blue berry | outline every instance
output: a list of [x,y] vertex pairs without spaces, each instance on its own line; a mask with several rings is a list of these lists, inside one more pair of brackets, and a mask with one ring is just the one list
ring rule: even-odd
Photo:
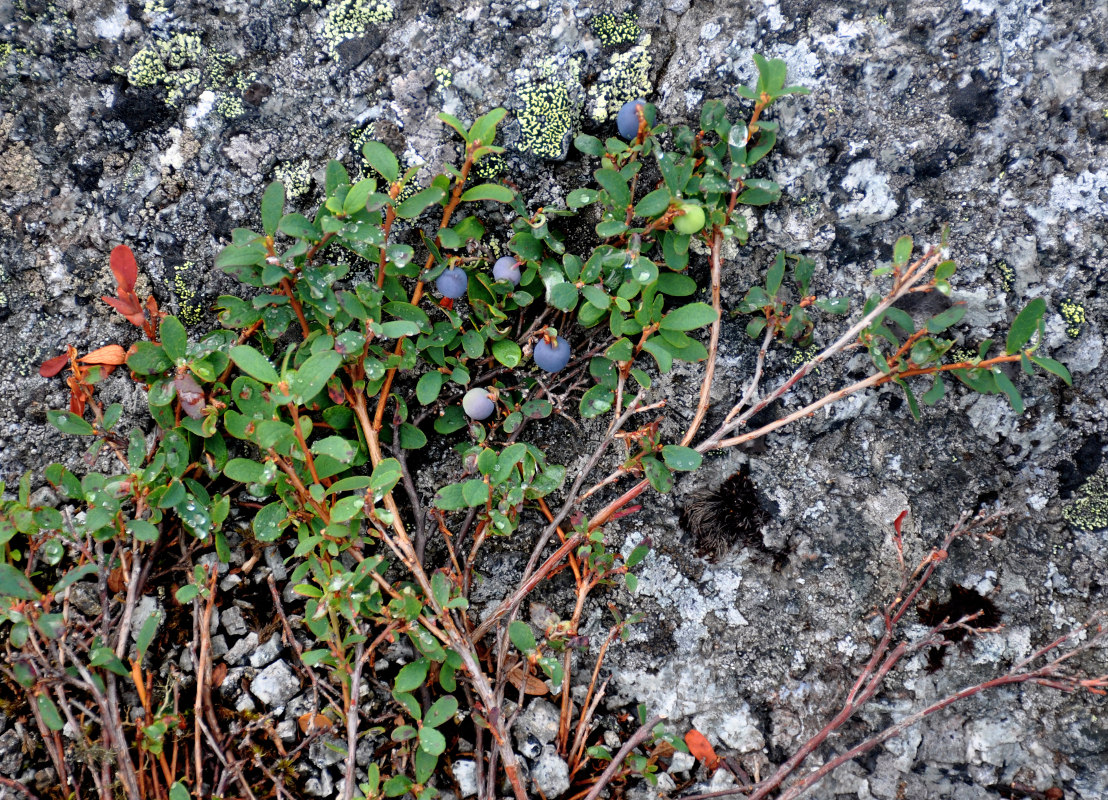
[[562,370],[569,362],[571,355],[570,346],[564,337],[558,336],[553,346],[544,339],[538,342],[535,346],[533,356],[535,364],[546,372],[556,373]]
[[489,397],[487,391],[481,388],[472,388],[463,396],[462,403],[463,409],[468,416],[475,420],[483,420],[489,417],[495,409],[495,404]]
[[492,273],[495,280],[508,280],[515,286],[519,285],[521,278],[520,266],[518,261],[512,256],[505,256],[498,259],[493,266]]
[[436,281],[436,288],[443,296],[452,299],[456,299],[462,297],[466,292],[468,284],[468,277],[466,272],[462,269],[452,267],[440,274]]
[[651,108],[644,99],[639,98],[628,102],[623,105],[618,113],[617,122],[618,131],[624,139],[631,140],[638,136],[639,124],[636,107],[640,105],[644,106],[644,115],[648,123],[652,125],[654,121],[654,115]]

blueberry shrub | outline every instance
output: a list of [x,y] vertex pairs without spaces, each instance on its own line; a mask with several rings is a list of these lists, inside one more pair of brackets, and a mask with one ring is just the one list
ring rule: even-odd
[[[811,259],[781,252],[738,307],[760,352],[745,392],[705,436],[721,320],[722,245],[749,240],[742,206],[766,206],[782,195],[762,166],[780,132],[765,113],[779,97],[806,91],[786,84],[784,61],[757,58],[758,83],[738,93],[753,106],[741,120],[724,101],[706,102],[697,127],[666,124],[644,100],[620,110],[617,137],[576,136],[575,147],[596,166],[591,183],[567,192],[564,205],[533,208],[509,186],[474,181],[478,164],[503,152],[495,143],[503,108],[465,124],[441,113],[458,138],[461,161],[419,186],[384,143],[369,141],[362,150],[371,175],[356,181],[338,160],[327,164],[324,201],[312,216],[286,211],[286,187],[272,182],[262,196],[259,229],[236,229],[214,264],[248,288],[218,299],[218,330],[196,333],[133,291],[138,264],[123,245],[111,254],[119,295],[107,300],[146,335],[131,347],[62,356],[43,366],[44,375],[67,369],[74,402],[49,416],[57,429],[113,454],[117,471],[79,475],[56,463],[42,474],[57,502],[44,502],[28,475],[0,506],[0,598],[5,686],[22,697],[58,778],[59,796],[150,798],[289,796],[306,745],[325,736],[342,755],[342,798],[436,797],[463,739],[473,745],[479,798],[534,795],[512,742],[512,725],[532,694],[550,694],[561,711],[556,750],[568,768],[567,796],[597,795],[614,781],[655,780],[661,760],[686,745],[643,710],[616,753],[596,734],[597,678],[606,652],[638,618],[613,616],[604,642],[581,637],[582,613],[597,588],[634,587],[645,543],[622,555],[603,527],[649,488],[666,493],[677,474],[698,469],[704,453],[750,441],[855,392],[896,383],[912,414],[941,400],[951,376],[973,391],[1005,394],[1018,412],[1023,406],[1007,362],[1070,380],[1065,367],[1036,351],[1045,305],[1035,299],[1016,318],[997,355],[987,340],[968,361],[948,358],[964,305],[918,320],[896,305],[909,292],[951,293],[955,268],[940,243],[919,253],[905,236],[875,273],[885,284],[835,336],[816,331],[848,313],[846,298],[815,295]],[[292,651],[311,706],[298,716],[299,744],[284,745],[269,714],[227,712],[212,697],[223,676],[212,655],[211,619],[227,591],[218,574],[238,546],[246,553],[243,575],[263,558],[284,562],[288,586],[268,576],[275,625]],[[869,351],[872,374],[768,425],[752,427],[753,417],[817,367],[851,347]],[[703,386],[693,421],[680,439],[665,441],[656,419],[664,405],[651,386],[678,361],[703,365]],[[470,605],[484,548],[496,539],[532,553],[517,587],[475,615]],[[124,369],[146,389],[153,431],[96,400],[95,387],[112,369]],[[597,433],[573,474],[543,451],[542,421],[556,414]],[[817,343],[817,355],[771,391],[760,389],[765,353],[776,342]],[[521,607],[562,570],[573,579],[575,601],[540,621],[520,619]],[[708,252],[711,285],[701,286],[688,274],[695,240]],[[377,660],[399,641],[411,647],[407,662],[379,672]],[[511,231],[489,231],[487,212],[507,208]],[[591,229],[588,248],[569,245],[569,225]],[[156,586],[173,586],[154,611],[140,603]],[[361,742],[375,743],[368,768],[355,760]],[[584,703],[570,699],[574,684],[586,686]],[[421,488],[425,474],[440,480],[433,493]],[[507,233],[507,254],[489,241]]]

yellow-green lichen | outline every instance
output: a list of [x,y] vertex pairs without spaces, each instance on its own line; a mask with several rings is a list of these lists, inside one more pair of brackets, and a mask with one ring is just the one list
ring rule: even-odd
[[638,24],[636,15],[629,12],[620,15],[605,13],[594,16],[590,21],[589,25],[604,46],[611,46],[637,42],[642,30]]
[[1079,490],[1079,496],[1063,508],[1063,515],[1070,524],[1079,529],[1093,531],[1108,528],[1108,469],[1102,467],[1091,476]]
[[1060,312],[1067,325],[1066,333],[1072,338],[1076,338],[1080,335],[1082,328],[1087,321],[1086,310],[1082,305],[1071,299],[1064,299],[1060,305]]
[[1001,260],[996,266],[999,277],[1001,288],[1006,292],[1011,291],[1015,276],[1014,272],[1010,266]]
[[203,49],[200,35],[189,33],[176,33],[168,40],[158,43],[167,69],[176,70],[190,64],[199,63],[203,55]]
[[177,107],[200,86],[202,79],[202,74],[199,68],[188,68],[169,73],[164,80],[167,90],[166,104],[172,107]]
[[130,60],[127,72],[128,81],[133,86],[140,88],[145,88],[154,86],[166,77],[167,72],[161,56],[158,51],[151,48],[144,48],[135,53]]
[[221,92],[216,103],[216,112],[227,119],[233,119],[243,115],[246,110],[241,98],[234,94]]
[[0,43],[0,68],[4,67],[7,63],[13,51],[13,45],[10,43]]
[[[790,366],[796,367],[811,361],[820,351],[819,347],[813,343],[806,347],[795,347],[790,355],[788,359]],[[818,368],[815,372],[818,374]]]
[[597,85],[590,90],[591,109],[590,114],[595,122],[606,122],[624,103],[637,98],[648,96],[652,89],[650,82],[650,72],[652,61],[649,49],[652,38],[648,35],[643,37],[642,42],[623,53],[616,53],[611,56],[608,67],[601,75]]
[[435,80],[441,88],[445,88],[451,86],[453,81],[453,73],[448,69],[444,67],[436,67],[434,72]]
[[546,158],[559,158],[562,154],[565,137],[577,123],[577,113],[572,102],[567,84],[559,81],[538,81],[525,84],[518,90],[526,105],[518,115],[522,136],[519,149]]
[[274,169],[274,177],[285,186],[286,198],[291,199],[301,197],[308,193],[311,187],[311,175],[310,162],[306,159],[296,163],[289,161],[283,162]]
[[169,9],[168,6],[164,0],[146,0],[143,10],[145,14],[150,16],[169,13]]
[[338,47],[343,41],[363,35],[371,24],[381,24],[393,21],[393,5],[386,0],[341,0],[330,9],[324,24],[323,38],[328,51],[332,56],[336,56]]
[[494,153],[485,156],[478,161],[475,166],[474,171],[477,177],[484,180],[493,180],[503,173],[506,168],[506,161],[502,154]]
[[187,279],[188,275],[194,268],[194,262],[188,261],[174,267],[172,286],[178,305],[178,315],[182,322],[189,326],[202,322],[204,309],[201,303],[197,301],[197,292]]

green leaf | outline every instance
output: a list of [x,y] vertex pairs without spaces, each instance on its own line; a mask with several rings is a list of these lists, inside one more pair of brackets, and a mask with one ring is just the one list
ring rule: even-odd
[[171,361],[176,362],[185,357],[187,348],[187,334],[185,328],[175,316],[167,316],[162,321],[159,327],[159,333],[165,353]]
[[396,216],[403,219],[412,219],[417,217],[428,208],[442,201],[446,197],[443,189],[437,186],[433,186],[419,192],[400,203],[396,208]]
[[438,699],[427,711],[424,717],[423,724],[433,728],[437,728],[454,717],[458,710],[459,706],[457,699],[453,695],[448,695]]
[[420,333],[420,327],[418,323],[408,320],[393,320],[380,324],[382,336],[392,339],[398,339],[407,336],[411,336]]
[[422,726],[419,731],[419,738],[420,748],[425,752],[431,755],[437,756],[444,752],[446,747],[446,740],[442,733],[432,727]]
[[893,381],[902,388],[905,394],[911,415],[915,421],[919,421],[921,417],[919,406],[914,394],[906,382],[898,378]]
[[931,388],[925,394],[921,396],[921,400],[928,406],[933,406],[945,395],[945,384],[940,375],[936,374]]
[[288,515],[288,510],[282,501],[277,501],[264,506],[255,514],[252,524],[255,538],[260,542],[270,542],[276,540],[284,528],[289,524]]
[[522,351],[518,344],[512,340],[508,339],[502,339],[504,340],[494,341],[491,346],[492,352],[497,361],[509,368],[513,368],[519,365],[522,360]]
[[578,292],[575,286],[571,283],[563,281],[549,286],[547,290],[547,300],[550,305],[562,311],[569,312],[573,310],[576,306],[578,298]]
[[50,730],[57,731],[61,731],[65,726],[64,722],[58,708],[52,699],[45,694],[39,694],[36,698],[38,709],[44,723]]
[[354,444],[340,436],[335,435],[313,442],[311,446],[312,453],[316,455],[326,455],[344,464],[349,464],[354,460],[357,450]]
[[303,403],[315,397],[325,386],[328,381],[342,363],[342,356],[332,350],[328,350],[311,355],[289,379],[290,393],[297,402]]
[[229,352],[231,359],[243,372],[264,383],[271,384],[277,383],[280,379],[278,374],[272,365],[259,351],[248,345],[240,345],[232,348]]
[[913,241],[911,236],[902,236],[896,242],[894,248],[893,262],[898,266],[902,266],[908,263],[913,247]]
[[1027,305],[1014,319],[1007,338],[1006,351],[1007,355],[1013,355],[1021,349],[1032,337],[1046,311],[1046,304],[1044,299],[1036,298],[1030,301]]
[[[101,646],[93,649],[90,653],[90,657],[89,662],[91,666],[103,668],[123,677],[127,677],[131,674],[111,649],[105,646]],[[194,584],[189,584],[189,586],[195,588]]]
[[967,309],[964,303],[958,303],[929,319],[925,325],[929,333],[938,333],[956,324],[965,316]]
[[394,692],[401,693],[411,692],[422,686],[427,677],[430,661],[424,657],[402,667],[398,673],[394,682]]
[[489,486],[482,481],[475,479],[464,481],[461,485],[462,498],[466,506],[472,507],[486,504],[489,498]]
[[694,471],[700,467],[702,460],[702,454],[689,447],[674,445],[665,445],[662,449],[662,453],[665,464],[672,470],[683,471]]
[[143,660],[149,647],[152,642],[162,617],[162,612],[156,611],[148,616],[143,623],[136,637],[136,650],[139,662]]
[[777,183],[764,179],[750,179],[745,182],[746,189],[739,196],[737,201],[745,205],[762,206],[775,202],[781,198],[781,188]]
[[1059,377],[1068,385],[1072,385],[1072,379],[1068,370],[1064,365],[1057,361],[1046,357],[1039,357],[1029,354],[1028,358],[1037,365],[1043,369]]
[[672,475],[670,471],[663,463],[653,456],[644,456],[642,459],[642,464],[645,475],[652,487],[657,491],[661,493],[666,493],[672,489],[673,483]]
[[578,150],[584,154],[599,157],[605,153],[605,149],[601,140],[593,136],[585,134],[578,134],[574,140],[574,145]]
[[187,788],[183,782],[177,781],[171,786],[169,794],[169,800],[190,800],[191,797]]
[[566,202],[568,207],[574,209],[580,208],[591,204],[597,201],[600,195],[596,190],[579,188],[569,192]]
[[12,598],[24,600],[40,600],[41,595],[27,577],[20,571],[9,563],[0,563],[0,598]]
[[436,370],[423,374],[418,381],[416,387],[416,396],[421,405],[428,405],[437,399],[446,376]]
[[48,422],[62,433],[77,435],[90,435],[95,432],[93,427],[81,417],[69,411],[47,410],[47,416]]
[[592,387],[584,393],[580,401],[579,412],[583,419],[591,419],[605,413],[611,409],[615,400],[615,393],[613,389],[601,384]]
[[262,481],[265,470],[264,465],[252,460],[241,458],[235,458],[228,461],[223,470],[224,474],[232,480],[244,483],[253,483]]
[[[313,241],[317,241],[322,237],[319,229],[303,215],[298,213],[291,213],[283,216],[279,224],[279,230],[291,237]],[[263,259],[265,254],[263,250]],[[256,261],[251,263],[260,263]]]
[[515,196],[511,189],[498,184],[487,183],[471,187],[461,194],[460,200],[464,202],[485,201],[493,201],[501,203],[511,203]]
[[279,181],[274,181],[267,186],[263,194],[261,202],[261,214],[263,229],[266,235],[271,237],[276,234],[280,220],[282,216],[286,197],[284,185]]
[[135,344],[135,350],[127,359],[126,364],[134,372],[145,375],[159,373],[169,369],[172,365],[163,348],[154,342],[142,341]]
[[767,272],[766,287],[767,294],[771,297],[776,295],[783,281],[785,269],[785,255],[784,251],[780,251],[777,255],[773,264]]
[[681,331],[690,331],[715,322],[717,318],[715,310],[708,304],[701,302],[695,302],[673,310],[663,318],[659,327],[664,330]]
[[1018,391],[1015,386],[1003,371],[998,368],[992,370],[996,384],[1000,391],[1006,395],[1015,413],[1021,415],[1024,411],[1024,407],[1022,399]]
[[390,183],[394,183],[399,175],[399,163],[392,150],[382,143],[374,141],[370,141],[363,146],[362,153],[367,163],[380,174]]
[[537,644],[530,626],[526,623],[520,620],[514,620],[509,626],[509,636],[514,646],[523,654],[529,654],[537,649]]
[[335,502],[331,509],[330,518],[332,522],[347,522],[363,512],[364,508],[365,499],[363,495],[354,495],[341,498]]
[[626,179],[617,171],[610,169],[602,169],[595,172],[595,176],[598,182],[607,192],[612,201],[612,205],[618,208],[624,208],[631,202],[631,193]]
[[664,188],[653,190],[639,201],[635,208],[635,214],[642,217],[657,217],[666,211],[670,205],[671,197],[668,190]]
[[353,186],[347,194],[343,202],[343,213],[348,216],[356,213],[365,210],[369,196],[372,194],[376,187],[376,183],[375,179],[369,178],[365,178]]
[[428,440],[425,434],[416,426],[410,423],[404,422],[399,427],[399,434],[400,446],[404,449],[419,449],[423,447],[427,444]]

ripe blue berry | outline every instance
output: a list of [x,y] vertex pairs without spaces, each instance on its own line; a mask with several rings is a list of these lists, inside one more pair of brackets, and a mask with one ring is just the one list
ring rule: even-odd
[[535,364],[542,369],[550,373],[560,372],[569,362],[571,355],[570,347],[567,341],[562,337],[558,336],[553,346],[544,339],[538,342],[535,346],[533,356]]
[[456,299],[461,297],[466,293],[468,282],[467,273],[462,269],[452,267],[440,274],[436,281],[436,288],[443,296],[452,299]]
[[475,420],[483,420],[489,417],[495,409],[495,404],[489,397],[487,391],[482,388],[472,388],[463,396],[462,403],[463,409],[468,416]]
[[624,139],[631,140],[638,136],[639,124],[636,107],[640,105],[644,106],[644,115],[648,123],[652,125],[654,121],[654,115],[651,109],[644,99],[639,98],[625,103],[621,108],[617,117],[617,125],[619,133]]
[[508,280],[515,286],[519,285],[521,278],[520,266],[518,261],[512,256],[505,256],[498,259],[493,266],[492,273],[495,280]]

